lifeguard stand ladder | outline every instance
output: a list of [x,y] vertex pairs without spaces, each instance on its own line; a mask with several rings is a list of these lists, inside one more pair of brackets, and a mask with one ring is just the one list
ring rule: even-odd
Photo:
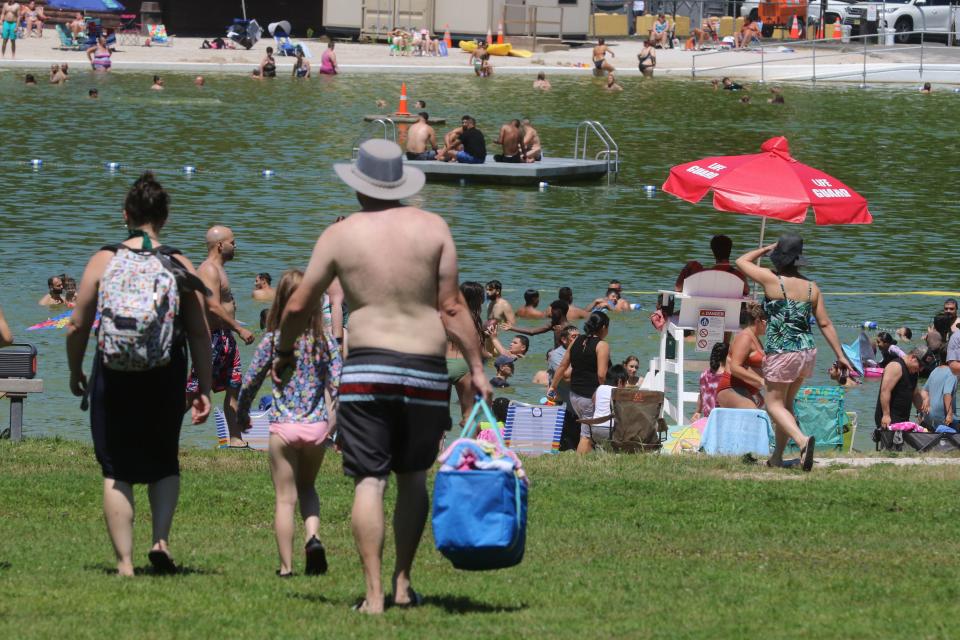
[[[680,306],[679,313],[669,318],[660,333],[659,356],[650,361],[648,374],[644,379],[643,388],[664,392],[664,415],[673,420],[673,424],[684,424],[689,412],[687,405],[692,402],[695,407],[699,394],[699,387],[694,391],[685,391],[684,376],[685,371],[703,371],[706,364],[703,360],[686,360],[684,331],[693,331],[696,340],[700,340],[701,319],[705,317],[722,318],[724,339],[728,333],[737,333],[740,329],[740,311],[742,303],[753,299],[743,295],[743,281],[736,275],[721,271],[705,270],[685,279],[682,292],[660,290],[661,299],[671,295]],[[670,337],[675,343],[675,353],[671,359],[667,357],[667,344]],[[702,311],[719,313],[701,315]]]

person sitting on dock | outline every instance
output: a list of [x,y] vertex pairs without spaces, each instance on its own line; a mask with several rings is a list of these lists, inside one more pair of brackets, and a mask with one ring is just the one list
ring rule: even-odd
[[416,123],[411,126],[408,132],[406,147],[406,158],[409,160],[433,160],[437,159],[437,148],[436,135],[433,128],[429,123],[429,116],[427,112],[423,111],[418,113],[418,119]]
[[592,54],[592,60],[595,68],[594,75],[601,75],[605,71],[609,73],[616,70],[606,59],[606,54],[609,53],[611,57],[615,57],[614,52],[610,50],[605,43],[605,38],[599,38],[597,45],[593,47]]
[[542,319],[546,317],[545,313],[537,308],[540,301],[540,295],[538,291],[534,289],[529,289],[524,292],[524,306],[517,310],[516,316],[522,318]]
[[524,118],[521,125],[522,139],[522,147],[523,160],[528,163],[542,160],[542,147],[538,132],[532,125],[528,118]]
[[550,82],[545,78],[545,74],[542,70],[538,74],[536,79],[533,84],[533,88],[543,90],[550,90],[551,86]]
[[468,164],[484,164],[486,157],[485,137],[482,132],[476,128],[476,121],[472,116],[464,115],[461,121],[461,126],[447,134],[447,139],[459,138],[459,145],[448,145],[444,152],[443,156],[437,158],[450,162],[458,162]]
[[515,119],[501,126],[498,138],[495,143],[502,146],[503,153],[494,155],[495,162],[510,163],[523,163],[521,124],[519,120]]

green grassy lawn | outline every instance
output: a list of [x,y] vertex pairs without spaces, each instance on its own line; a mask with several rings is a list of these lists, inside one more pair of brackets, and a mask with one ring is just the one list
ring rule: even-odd
[[[362,594],[362,575],[348,526],[352,486],[341,474],[338,456],[331,454],[317,482],[322,499],[322,536],[332,568],[326,576],[279,581],[272,529],[272,490],[265,456],[254,452],[184,452],[182,495],[170,547],[186,572],[176,577],[153,577],[144,567],[133,580],[113,576],[113,556],[101,514],[101,481],[91,448],[72,442],[34,440],[19,444],[0,442],[0,638],[337,637],[378,638],[480,637],[847,638],[955,638],[960,632],[960,535],[959,467],[951,466],[818,469],[812,474],[747,466],[737,460],[598,455],[579,460],[570,454],[527,461],[532,480],[527,555],[520,567],[492,573],[458,572],[434,550],[428,529],[413,576],[427,603],[419,610],[390,610],[378,620],[352,613],[348,606]],[[137,566],[145,567],[150,538],[146,489],[138,488]]]

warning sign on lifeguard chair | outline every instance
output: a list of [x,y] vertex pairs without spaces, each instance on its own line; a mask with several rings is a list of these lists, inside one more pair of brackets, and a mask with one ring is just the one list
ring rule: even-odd
[[713,310],[701,309],[699,312],[699,318],[696,331],[696,352],[708,352],[712,351],[713,345],[719,342],[723,341],[725,318],[725,312],[721,310]]

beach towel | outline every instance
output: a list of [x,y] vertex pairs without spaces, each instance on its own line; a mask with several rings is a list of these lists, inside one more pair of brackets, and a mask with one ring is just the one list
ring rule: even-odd
[[711,413],[701,439],[701,450],[710,455],[741,455],[749,453],[764,456],[769,454],[770,449],[769,442],[774,428],[766,411],[755,409],[734,409],[716,408]]

